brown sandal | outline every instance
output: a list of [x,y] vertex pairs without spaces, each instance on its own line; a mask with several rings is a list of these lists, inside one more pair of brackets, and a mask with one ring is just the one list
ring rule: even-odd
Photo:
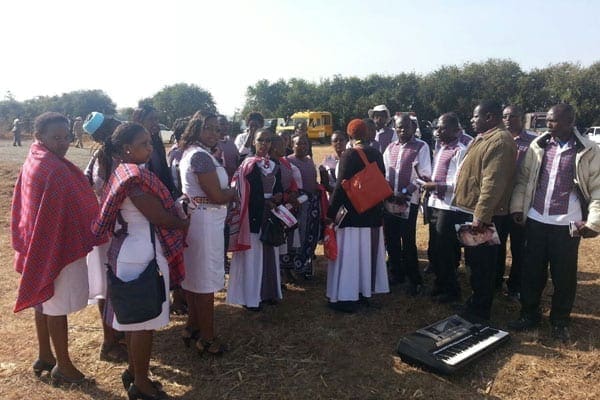
[[224,353],[228,351],[228,346],[225,344],[220,342],[219,338],[214,338],[209,341],[201,339],[196,340],[196,347],[198,350],[199,354],[205,353],[209,355],[216,356],[220,356],[224,354]]

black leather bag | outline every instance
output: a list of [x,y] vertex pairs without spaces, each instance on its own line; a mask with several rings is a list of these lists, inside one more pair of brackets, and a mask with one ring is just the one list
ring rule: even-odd
[[279,246],[286,242],[287,238],[287,235],[282,222],[278,219],[273,216],[269,217],[263,222],[259,239],[265,244],[275,247]]
[[156,260],[155,236],[153,226],[150,224],[151,236],[155,256],[138,278],[131,281],[123,281],[115,275],[111,267],[107,263],[107,295],[115,314],[117,321],[121,324],[128,324],[139,323],[147,321],[157,317],[162,311],[162,306],[166,299],[166,291],[164,279]]

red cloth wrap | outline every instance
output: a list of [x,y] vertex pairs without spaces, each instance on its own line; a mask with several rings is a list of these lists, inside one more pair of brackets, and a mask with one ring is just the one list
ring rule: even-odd
[[[119,208],[127,196],[129,189],[133,186],[139,187],[143,192],[159,198],[164,208],[176,216],[175,204],[167,188],[154,173],[135,164],[121,163],[116,168],[105,185],[101,203],[102,205],[99,216],[92,223],[92,232],[99,236],[113,233]],[[185,276],[183,253],[185,244],[183,231],[179,230],[154,227],[162,247],[164,255],[168,263],[171,288],[180,283]]]
[[249,210],[248,206],[250,194],[250,186],[246,178],[249,173],[253,170],[254,166],[263,157],[254,156],[250,156],[245,158],[236,171],[232,179],[232,186],[236,188],[238,193],[239,203],[234,207],[230,208],[227,222],[230,227],[230,237],[228,251],[234,252],[247,250],[251,248],[250,239],[250,233],[249,218],[248,214]]
[[15,186],[11,210],[11,228],[12,246],[15,251],[15,269],[21,276],[14,313],[42,303],[54,296],[54,281],[65,266],[85,256],[93,247],[106,241],[106,236],[95,237],[90,228],[91,223],[98,213],[98,201],[87,179],[79,168],[64,158],[59,157],[37,142],[33,142]]

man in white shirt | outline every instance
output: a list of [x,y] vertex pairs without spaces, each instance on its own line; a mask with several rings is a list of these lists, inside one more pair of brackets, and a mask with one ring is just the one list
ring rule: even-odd
[[375,123],[376,128],[375,139],[379,146],[379,150],[384,153],[389,144],[397,140],[398,138],[394,129],[388,126],[390,119],[390,113],[386,105],[378,105],[368,111],[368,115]]
[[457,116],[454,112],[441,115],[438,121],[438,145],[434,158],[433,174],[431,180],[423,184],[422,188],[429,193],[428,208],[429,206],[429,260],[436,278],[431,294],[439,303],[449,303],[460,300],[460,287],[456,273],[456,265],[459,261],[460,251],[453,222],[453,212],[452,201],[454,186],[459,165],[468,147],[460,141],[461,127]]
[[574,303],[577,283],[577,262],[580,237],[596,237],[600,231],[600,148],[593,142],[582,136],[574,129],[575,115],[574,109],[569,104],[559,104],[552,107],[547,114],[548,132],[535,139],[529,147],[519,170],[509,209],[516,223],[525,224],[526,236],[522,274],[520,318],[508,324],[510,328],[519,331],[539,327],[541,318],[540,306],[542,293],[547,281],[549,267],[551,273],[554,289],[550,314],[553,338],[567,343],[570,339],[568,328],[572,307]]
[[419,175],[428,179],[431,175],[431,163],[429,147],[425,142],[415,137],[416,125],[411,119],[409,114],[397,118],[396,128],[397,140],[389,144],[383,155],[386,172],[386,178],[392,189],[394,194],[393,198],[385,201],[384,226],[384,231],[388,261],[392,283],[402,283],[408,277],[407,291],[409,295],[416,295],[421,291],[423,282],[418,266],[418,257],[416,243],[416,224],[418,211],[419,195],[417,180]]
[[255,150],[253,145],[254,139],[255,134],[257,130],[263,127],[264,123],[264,118],[261,113],[257,112],[250,112],[246,118],[246,122],[247,128],[245,132],[241,133],[235,138],[234,142],[238,150],[241,161],[250,154],[254,154]]

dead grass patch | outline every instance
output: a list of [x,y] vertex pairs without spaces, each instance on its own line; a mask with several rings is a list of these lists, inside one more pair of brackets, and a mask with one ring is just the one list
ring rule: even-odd
[[[180,337],[185,317],[174,317],[167,328],[157,332],[151,365],[152,373],[165,384],[167,392],[181,399],[480,399],[595,399],[600,398],[600,353],[598,349],[600,342],[600,271],[597,240],[582,241],[580,256],[579,288],[573,316],[572,334],[576,341],[569,347],[547,346],[548,326],[532,333],[514,335],[510,343],[454,376],[441,377],[404,364],[395,355],[395,345],[400,336],[451,314],[450,309],[435,304],[425,297],[411,299],[396,291],[373,299],[380,308],[366,309],[355,315],[340,315],[326,309],[325,288],[326,264],[320,248],[316,278],[289,287],[280,305],[266,308],[264,312],[254,313],[224,304],[224,293],[219,293],[216,309],[217,329],[233,350],[221,358],[200,357],[193,351],[184,347]],[[80,389],[55,388],[35,378],[29,369],[37,354],[32,311],[12,314],[18,278],[12,267],[12,253],[9,234],[9,212],[13,186],[20,163],[5,161],[12,148],[0,143],[0,200],[2,233],[0,237],[0,272],[5,277],[0,284],[0,399],[121,399],[125,397],[119,378],[124,366],[102,362],[98,358],[102,335],[97,309],[92,306],[70,317],[70,347],[73,359],[82,370],[96,379],[97,386]],[[518,304],[497,298],[493,315],[500,328],[517,315]],[[426,230],[420,225],[418,235],[421,263],[425,266]],[[328,148],[314,145],[317,162]],[[85,161],[84,153],[71,150],[80,165]],[[461,267],[460,274],[463,287],[467,288],[465,271]],[[549,303],[549,287],[543,299],[546,309]]]

